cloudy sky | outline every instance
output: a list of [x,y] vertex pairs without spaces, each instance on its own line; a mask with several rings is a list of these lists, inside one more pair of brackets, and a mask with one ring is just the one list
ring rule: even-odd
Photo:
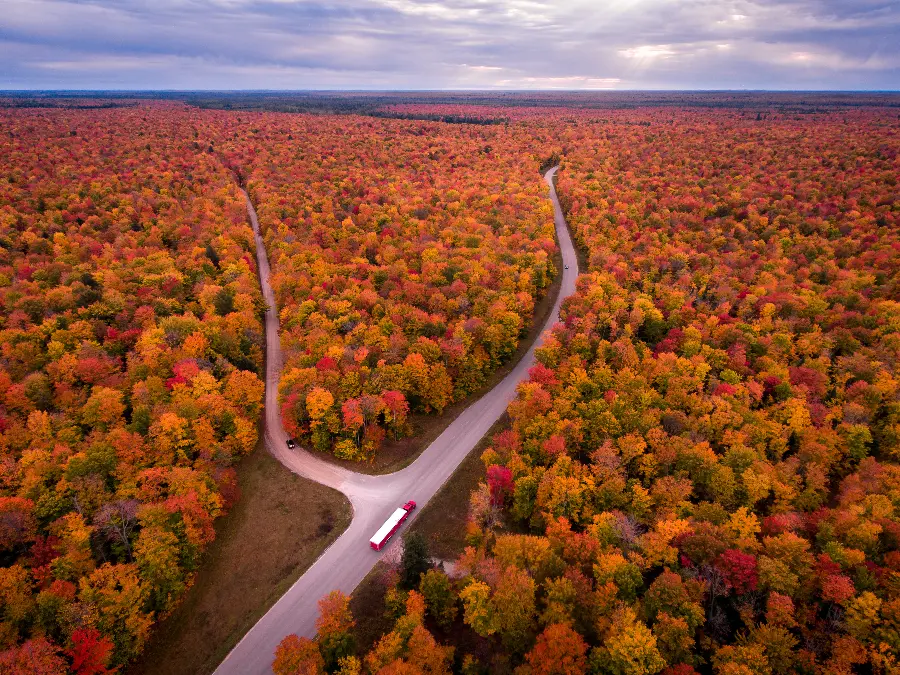
[[2,0],[0,7],[0,89],[639,89],[900,89],[900,0]]

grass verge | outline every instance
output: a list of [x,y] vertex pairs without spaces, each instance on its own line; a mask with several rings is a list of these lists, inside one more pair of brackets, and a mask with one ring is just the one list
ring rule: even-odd
[[[508,425],[509,417],[504,413],[460,464],[453,474],[410,525],[409,530],[422,533],[428,541],[429,551],[433,558],[444,560],[455,560],[466,546],[466,527],[470,495],[485,477],[486,471],[480,458],[484,450],[488,447],[493,436]],[[379,561],[355,590],[351,599],[351,609],[356,620],[354,632],[358,655],[366,654],[381,636],[393,628],[393,620],[384,616],[384,594],[386,590],[384,579],[389,569],[386,563]]]
[[232,511],[216,524],[217,538],[205,553],[196,581],[176,610],[158,625],[144,654],[126,671],[128,675],[202,675],[213,671],[233,646],[348,525],[352,516],[349,502],[338,492],[293,474],[274,459],[261,445],[237,467],[242,495]]

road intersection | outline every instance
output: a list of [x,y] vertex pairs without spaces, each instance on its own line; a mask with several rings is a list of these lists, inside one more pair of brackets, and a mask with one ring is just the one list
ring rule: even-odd
[[217,668],[215,675],[261,675],[270,673],[276,647],[287,634],[314,637],[318,599],[335,588],[350,595],[384,553],[369,548],[368,540],[397,506],[412,498],[421,507],[411,515],[410,520],[424,507],[507,408],[516,395],[516,389],[534,363],[535,349],[542,343],[543,333],[556,322],[562,300],[574,293],[578,267],[577,255],[563,216],[553,184],[555,166],[545,174],[553,207],[555,227],[563,263],[561,286],[553,308],[538,338],[518,364],[493,388],[459,415],[412,464],[397,472],[384,475],[365,475],[327,462],[301,448],[288,449],[288,436],[282,426],[278,401],[278,385],[283,361],[274,293],[269,282],[270,268],[256,213],[248,196],[248,211],[255,235],[260,280],[267,309],[265,318],[266,338],[265,441],[267,448],[282,464],[295,473],[338,490],[348,497],[353,509],[351,524],[250,630]]

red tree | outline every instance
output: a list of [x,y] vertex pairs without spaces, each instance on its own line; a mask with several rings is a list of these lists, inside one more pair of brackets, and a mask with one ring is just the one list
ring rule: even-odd
[[71,670],[78,675],[103,675],[110,672],[107,667],[113,648],[113,642],[93,628],[82,628],[74,631],[71,637],[73,645],[65,652],[72,660]]
[[722,574],[726,582],[737,594],[742,594],[756,589],[758,580],[757,569],[757,561],[755,556],[743,552],[736,549],[725,550],[717,559],[715,565]]
[[502,505],[507,494],[511,492],[513,488],[512,474],[509,468],[494,464],[487,468],[487,481],[490,492],[492,505]]

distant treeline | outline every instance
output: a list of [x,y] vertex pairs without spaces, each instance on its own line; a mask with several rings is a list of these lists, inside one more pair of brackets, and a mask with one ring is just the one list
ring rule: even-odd
[[775,110],[785,113],[820,113],[838,108],[885,107],[900,107],[900,92],[834,92],[630,91],[571,91],[504,92],[486,91],[458,92],[381,92],[337,91],[256,92],[238,91],[159,91],[155,92],[87,91],[0,92],[0,107],[48,107],[107,108],[133,105],[134,100],[165,100],[182,102],[196,107],[214,109],[319,114],[354,114],[405,119],[426,119],[453,123],[494,124],[508,122],[502,118],[478,118],[465,115],[423,115],[384,110],[389,106],[417,104],[424,105],[472,105],[515,108],[528,107],[565,107],[577,109],[632,109],[650,107],[714,108]]
[[370,116],[391,119],[434,121],[455,124],[495,125],[507,123],[510,121],[508,117],[496,118],[488,118],[469,115],[453,114],[434,114],[412,113],[403,113],[391,111],[379,110],[376,110],[365,113]]
[[[693,108],[771,108],[786,112],[816,111],[862,107],[900,107],[900,92],[632,92],[589,92],[280,92],[276,93],[246,92],[161,93],[158,97],[181,100],[189,104],[206,108],[318,113],[342,113],[386,116],[382,109],[386,106],[405,104],[448,105],[480,105],[510,107],[557,107],[615,109],[673,106]],[[486,121],[480,118],[469,122],[482,124]]]
[[54,99],[44,98],[39,99],[31,98],[25,99],[15,98],[0,99],[0,108],[42,108],[65,109],[107,109],[133,107],[137,106],[137,102],[123,102],[105,101],[99,102],[93,99],[87,101],[83,100]]

